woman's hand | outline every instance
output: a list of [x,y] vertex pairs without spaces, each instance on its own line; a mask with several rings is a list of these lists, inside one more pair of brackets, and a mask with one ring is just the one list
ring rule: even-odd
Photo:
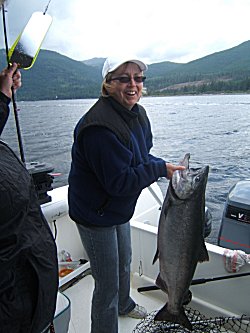
[[8,97],[11,98],[12,96],[12,92],[11,88],[13,85],[14,91],[21,87],[21,74],[19,70],[17,70],[17,65],[16,63],[12,63],[14,64],[9,68],[4,68],[0,74],[0,91]]
[[170,164],[171,163],[166,163],[167,171],[167,179],[171,179],[173,175],[173,173],[177,170],[183,170],[187,169],[183,166]]

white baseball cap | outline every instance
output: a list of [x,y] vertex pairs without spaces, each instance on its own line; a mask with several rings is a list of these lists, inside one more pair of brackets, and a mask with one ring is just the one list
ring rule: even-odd
[[135,57],[127,58],[122,58],[110,57],[106,59],[103,66],[102,73],[103,78],[104,78],[108,75],[107,74],[114,71],[119,67],[125,63],[130,62],[137,64],[141,70],[141,71],[145,71],[149,68],[148,67],[144,62],[140,60]]

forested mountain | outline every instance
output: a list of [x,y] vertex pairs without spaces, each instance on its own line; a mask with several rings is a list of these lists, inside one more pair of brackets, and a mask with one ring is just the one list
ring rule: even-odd
[[171,69],[168,61],[157,65],[157,66],[162,65],[162,74],[155,75],[155,71],[151,71],[152,67],[150,66],[147,74],[148,78],[147,82],[148,94],[158,94],[162,95],[171,94],[196,93],[241,92],[248,92],[250,89],[250,59],[248,55],[250,54],[250,41],[248,41],[230,49],[212,54],[186,64],[175,64],[175,67]]
[[[158,63],[150,64],[146,73],[147,79],[145,83],[148,95],[190,94],[211,93],[217,93],[250,92],[250,40],[230,49],[212,54],[185,64],[174,63],[169,61]],[[41,50],[34,66],[29,71],[22,70],[23,86],[18,92],[18,100],[64,99],[95,98],[99,97],[102,82],[101,71],[102,66],[105,59],[101,58],[97,58],[81,61],[76,61],[53,51]],[[5,65],[4,60],[5,59],[4,50],[0,50],[0,65],[2,69]]]
[[[102,79],[100,70],[95,67],[86,65],[82,62],[74,60],[53,51],[41,50],[35,63],[31,69],[27,70],[21,70],[22,74],[22,88],[18,92],[18,100],[34,100],[67,99],[94,98],[98,96],[100,91],[100,83]],[[5,66],[3,60],[4,59],[3,50],[1,50],[2,54],[0,54],[1,64],[0,62],[1,67]]]

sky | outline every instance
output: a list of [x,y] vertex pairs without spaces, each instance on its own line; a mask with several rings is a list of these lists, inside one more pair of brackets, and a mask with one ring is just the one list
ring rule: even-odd
[[[96,57],[121,56],[137,56],[148,64],[165,61],[184,63],[236,46],[250,39],[250,0],[104,0],[51,0],[47,12],[53,19],[52,24],[42,44],[42,48],[55,51],[76,60],[82,61]],[[33,12],[45,10],[49,0],[8,0],[6,6],[6,17],[9,47],[13,44],[18,35],[22,31]],[[0,46],[4,47],[2,36]]]

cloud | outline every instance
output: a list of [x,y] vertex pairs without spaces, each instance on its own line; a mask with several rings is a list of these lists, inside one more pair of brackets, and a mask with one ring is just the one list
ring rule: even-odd
[[[144,61],[149,63],[161,61],[186,62],[199,58],[203,56],[235,46],[249,39],[248,15],[250,11],[250,0],[135,0],[92,0],[87,2],[82,0],[51,0],[48,11],[53,18],[53,22],[42,47],[48,49],[56,51],[77,60],[82,60],[97,57],[106,57],[110,55],[133,54],[142,57]],[[49,0],[9,0],[8,11],[9,37],[14,40],[34,11],[43,11]]]

